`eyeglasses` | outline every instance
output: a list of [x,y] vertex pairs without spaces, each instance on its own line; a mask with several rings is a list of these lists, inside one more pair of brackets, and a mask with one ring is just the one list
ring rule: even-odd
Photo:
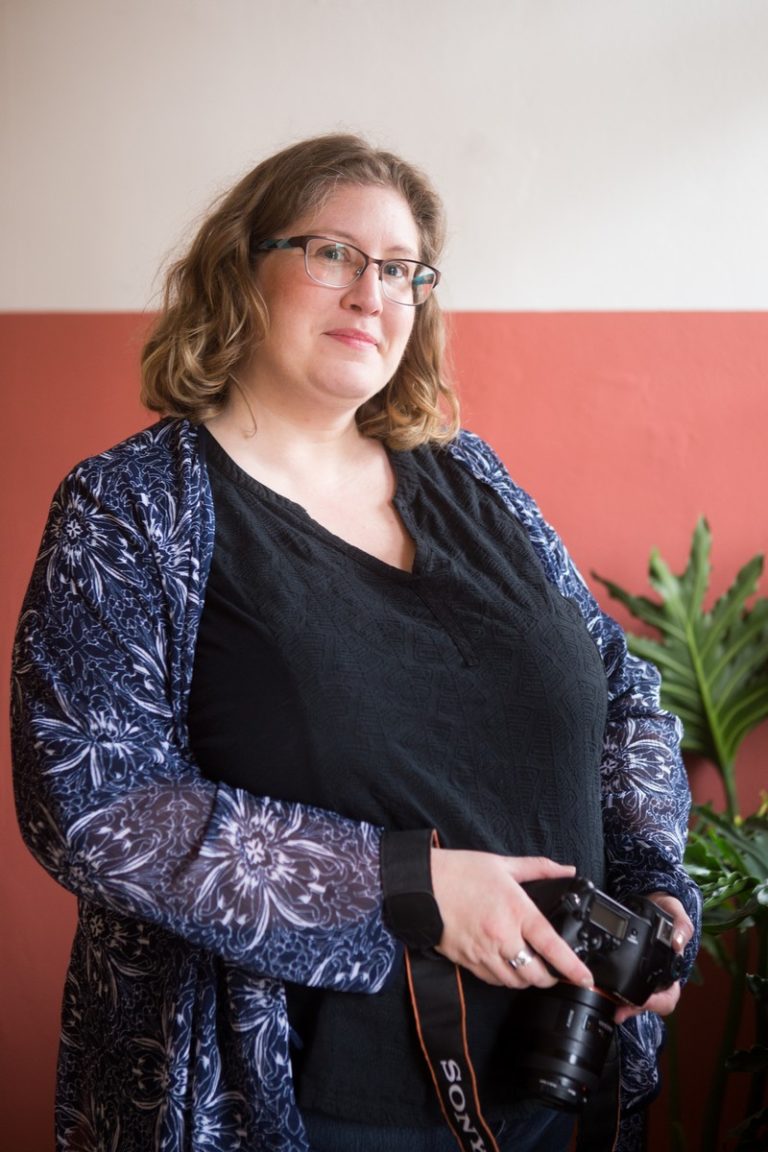
[[408,306],[416,306],[424,303],[440,280],[440,272],[435,268],[415,260],[396,258],[375,260],[353,245],[324,237],[304,235],[283,239],[266,239],[255,246],[256,252],[297,248],[303,249],[306,273],[313,281],[324,286],[339,289],[350,286],[363,275],[369,264],[377,265],[383,294],[387,299]]

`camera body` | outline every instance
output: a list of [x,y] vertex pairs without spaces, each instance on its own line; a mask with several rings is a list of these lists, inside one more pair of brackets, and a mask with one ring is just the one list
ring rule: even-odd
[[653,992],[669,987],[680,975],[683,960],[671,947],[673,921],[658,905],[643,897],[633,898],[625,907],[601,892],[586,878],[578,876],[529,882],[522,887],[566,942],[592,970],[596,987],[588,990],[563,981],[546,990],[530,989],[519,998],[517,1063],[527,1090],[553,1107],[569,1110],[580,1110],[601,1079],[614,1032],[613,1016],[617,1000],[641,1006]]
[[643,897],[634,897],[625,907],[604,894],[588,878],[574,877],[531,881],[522,887],[561,936],[592,971],[596,987],[622,1001],[636,1006],[644,1003],[653,992],[670,986],[680,975],[682,960],[671,947],[673,920],[656,903]]

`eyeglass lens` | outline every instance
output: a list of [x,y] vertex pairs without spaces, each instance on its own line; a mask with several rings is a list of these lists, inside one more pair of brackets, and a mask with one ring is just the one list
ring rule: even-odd
[[[307,239],[305,250],[305,263],[307,272],[311,278],[317,282],[341,288],[351,285],[366,266],[367,258],[363,252],[353,246],[320,238]],[[422,303],[430,295],[436,280],[433,269],[416,261],[398,258],[378,262],[383,294],[390,300],[411,305]]]

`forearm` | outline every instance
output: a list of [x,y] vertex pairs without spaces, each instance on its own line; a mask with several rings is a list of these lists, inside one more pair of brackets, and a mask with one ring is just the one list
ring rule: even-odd
[[367,990],[383,982],[397,948],[382,922],[378,830],[317,809],[281,804],[205,780],[190,757],[186,739],[184,669],[194,638],[189,626],[197,611],[197,570],[178,519],[181,506],[167,500],[168,522],[142,523],[148,504],[129,491],[111,494],[100,474],[87,484],[78,470],[57,495],[19,623],[14,658],[13,715],[14,774],[20,827],[27,844],[50,874],[73,892],[132,916],[155,923],[254,971],[304,982]]
[[[378,830],[316,809],[280,803],[206,781],[176,753],[167,749],[160,764],[149,750],[143,760],[135,756],[129,769],[122,763],[120,782],[89,789],[80,772],[75,797],[56,749],[20,735],[17,716],[15,750],[20,827],[29,848],[56,880],[79,896],[158,925],[253,971],[300,982],[373,990],[385,980],[395,954],[396,944],[382,922]],[[111,766],[104,761],[100,771],[108,778]]]
[[614,702],[612,719],[607,730],[601,778],[608,889],[621,901],[635,894],[666,893],[679,900],[695,929],[686,951],[686,970],[690,969],[700,941],[701,894],[683,865],[690,803],[689,785],[679,749],[680,727],[676,719],[654,704],[655,692],[649,695],[656,671],[649,675],[649,687],[645,694],[630,694]]

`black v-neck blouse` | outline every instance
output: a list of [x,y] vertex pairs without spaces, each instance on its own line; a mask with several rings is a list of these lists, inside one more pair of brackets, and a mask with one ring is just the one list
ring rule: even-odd
[[[487,850],[512,855],[548,855],[603,883],[603,855],[599,778],[607,700],[604,666],[578,611],[549,584],[522,527],[497,496],[446,453],[429,447],[389,455],[397,480],[394,504],[417,548],[412,573],[393,568],[328,532],[297,505],[244,474],[205,429],[200,430],[216,511],[215,547],[198,640],[190,704],[190,729],[194,753],[205,775],[264,796],[312,804],[391,829],[436,828],[444,847]],[[376,997],[289,988],[289,1016],[302,1046],[293,1059],[299,1105],[374,1124],[438,1124],[441,1119],[417,1044],[401,976]],[[515,1111],[508,1062],[514,1043],[513,994],[466,978],[470,1045],[489,1116]]]

